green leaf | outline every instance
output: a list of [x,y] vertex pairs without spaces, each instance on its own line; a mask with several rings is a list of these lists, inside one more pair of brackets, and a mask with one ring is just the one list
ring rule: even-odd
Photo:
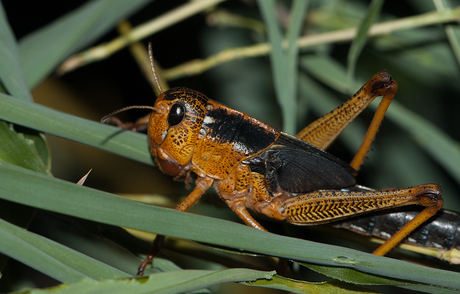
[[272,70],[277,96],[283,115],[283,128],[286,133],[295,133],[296,113],[296,99],[297,71],[297,61],[298,47],[296,41],[300,34],[304,16],[306,12],[308,1],[294,1],[292,5],[292,17],[290,22],[287,41],[289,47],[286,55],[283,50],[283,39],[277,16],[275,9],[275,3],[273,0],[265,1],[258,1],[267,29],[268,37],[271,45],[270,58],[272,65]]
[[295,124],[297,121],[297,113],[296,109],[298,92],[298,85],[299,81],[298,70],[299,49],[297,41],[302,32],[309,1],[305,0],[295,0],[291,6],[291,14],[286,35],[286,39],[288,46],[286,54],[286,59],[287,75],[285,78],[287,81],[287,89],[293,89],[285,93],[286,97],[283,99],[290,101],[288,105],[295,105],[293,106],[287,106],[285,112],[283,113],[283,117],[287,116],[289,122],[285,121],[285,126],[293,125],[293,129],[285,128],[286,132],[294,134],[296,131]]
[[396,279],[390,279],[369,274],[361,272],[348,268],[333,267],[327,266],[321,266],[312,264],[300,263],[304,266],[317,272],[332,278],[342,281],[355,284],[364,285],[408,285],[412,283],[407,282]]
[[27,101],[32,101],[32,97],[27,87],[27,83],[25,79],[23,71],[21,67],[21,61],[18,52],[17,44],[13,33],[7,21],[7,17],[4,11],[1,2],[0,4],[0,53],[0,81],[7,92],[20,99],[23,99]]
[[114,27],[116,23],[146,5],[151,0],[135,0],[131,1],[117,0],[101,0],[87,2],[79,8],[59,18],[53,22],[37,30],[21,39],[19,47],[22,63],[29,89],[33,89],[57,67],[65,58],[87,46],[106,33]]
[[153,164],[148,145],[146,135],[127,131],[123,131],[118,128],[74,116],[39,105],[30,103],[23,102],[8,95],[0,94],[0,118],[15,124],[31,128],[50,134],[72,140],[98,148],[110,151],[147,164]]
[[458,291],[432,286],[432,287],[425,285],[421,283],[415,283],[398,279],[391,279],[379,276],[367,274],[353,269],[347,268],[324,266],[315,265],[311,264],[302,263],[300,264],[315,271],[322,274],[340,281],[353,284],[360,285],[386,285],[401,286],[407,289],[411,289],[415,291],[420,291],[436,293],[458,293]]
[[51,150],[45,135],[42,133],[37,133],[32,130],[28,129],[21,129],[20,127],[16,127],[20,133],[24,136],[26,142],[30,142],[33,144],[36,151],[41,160],[45,166],[47,170],[51,170]]
[[107,265],[52,241],[41,236],[29,232],[22,228],[18,227],[0,219],[0,252],[26,264],[62,282],[76,282],[86,277],[90,277],[94,279],[103,279],[119,277],[128,277],[129,275]]
[[377,293],[377,292],[366,290],[361,287],[345,283],[339,282],[334,280],[326,282],[308,282],[297,280],[291,279],[277,275],[275,275],[272,279],[268,280],[258,280],[254,282],[244,283],[245,284],[253,286],[257,286],[282,290],[291,293],[357,293],[357,292],[365,294],[366,293]]
[[25,138],[23,134],[19,134],[14,130],[12,126],[4,122],[0,122],[0,140],[3,144],[0,144],[0,161],[7,162],[45,174],[50,174],[49,170],[43,162],[36,149],[33,141]]
[[96,288],[98,293],[109,293],[113,294],[122,293],[130,293],[134,294],[139,293],[187,293],[203,289],[208,287],[225,283],[247,281],[253,281],[271,279],[275,272],[267,272],[245,269],[229,269],[220,271],[202,270],[185,270],[173,272],[159,273],[143,278],[124,279],[97,281],[86,279],[73,284],[64,284],[53,288],[23,292],[16,292],[16,294],[21,293],[93,293]]

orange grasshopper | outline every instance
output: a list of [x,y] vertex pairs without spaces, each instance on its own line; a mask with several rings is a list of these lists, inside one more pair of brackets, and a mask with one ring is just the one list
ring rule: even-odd
[[[278,130],[250,116],[214,101],[197,91],[181,87],[163,91],[156,75],[154,67],[151,46],[149,46],[151,64],[156,84],[160,92],[154,106],[130,106],[114,112],[103,118],[103,122],[109,120],[124,128],[139,129],[146,125],[142,120],[132,126],[124,125],[112,115],[133,108],[145,108],[153,110],[147,123],[150,149],[156,163],[161,170],[178,180],[183,179],[189,185],[192,173],[196,174],[195,188],[175,209],[181,211],[187,211],[212,186],[218,194],[247,225],[260,230],[265,230],[248,212],[248,208],[269,217],[299,225],[313,225],[331,222],[374,211],[416,204],[424,206],[423,210],[376,250],[372,254],[384,255],[415,229],[441,209],[443,204],[441,186],[437,184],[426,184],[402,189],[376,190],[357,185],[355,177],[368,151],[386,111],[397,90],[397,82],[384,70],[373,77],[351,98],[334,110],[313,122],[294,137]],[[348,164],[324,151],[350,122],[378,96],[383,96],[363,141],[352,161]],[[158,236],[150,253],[141,265],[138,274],[142,275],[145,268],[151,262],[161,246],[165,236]]]

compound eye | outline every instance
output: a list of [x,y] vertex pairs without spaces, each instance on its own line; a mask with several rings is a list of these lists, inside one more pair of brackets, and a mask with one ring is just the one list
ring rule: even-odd
[[182,122],[182,121],[185,116],[185,107],[180,104],[174,104],[171,108],[171,109],[168,116],[168,122],[170,126],[174,126],[177,125]]

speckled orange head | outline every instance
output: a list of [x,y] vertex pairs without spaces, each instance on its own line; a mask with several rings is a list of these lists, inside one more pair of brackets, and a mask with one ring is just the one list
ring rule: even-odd
[[133,105],[120,109],[109,114],[102,119],[102,122],[107,122],[115,124],[124,129],[129,129],[134,131],[142,129],[146,124],[143,119],[141,123],[129,124],[123,124],[113,116],[124,111],[132,109],[151,109],[152,111],[148,123],[148,133],[150,149],[153,156],[157,164],[162,171],[173,176],[182,176],[189,170],[194,149],[204,120],[206,115],[206,108],[209,100],[206,96],[199,92],[191,89],[181,87],[163,91],[156,73],[153,58],[151,44],[149,44],[149,52],[151,65],[155,83],[160,93],[156,101],[154,106],[145,106]]
[[158,110],[152,112],[148,126],[148,132],[150,147],[152,153],[159,167],[165,172],[171,175],[177,176],[181,174],[182,167],[186,166],[190,163],[194,149],[206,112],[206,107],[208,100],[206,96],[194,90],[186,88],[174,88],[162,93],[157,99],[154,107]]

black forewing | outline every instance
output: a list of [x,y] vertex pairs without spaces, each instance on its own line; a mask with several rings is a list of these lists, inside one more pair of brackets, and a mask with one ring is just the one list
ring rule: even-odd
[[273,128],[263,127],[264,123],[255,124],[252,118],[240,112],[226,108],[214,108],[207,111],[207,117],[212,118],[209,123],[205,121],[203,127],[207,129],[206,133],[211,138],[218,141],[223,144],[231,144],[234,149],[247,155],[251,155],[257,153],[271,145],[276,139],[278,135],[278,131],[275,132]]
[[355,177],[353,175],[356,171],[343,161],[324,151],[289,135],[283,133],[274,145],[259,155],[248,160],[247,161],[252,170],[265,175],[271,190],[279,188],[290,193],[305,193],[322,189],[339,189],[356,185]]

